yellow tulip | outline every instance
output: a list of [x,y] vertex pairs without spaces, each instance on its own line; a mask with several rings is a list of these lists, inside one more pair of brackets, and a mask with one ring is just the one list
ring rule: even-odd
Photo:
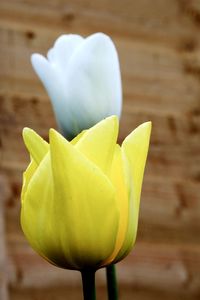
[[90,268],[97,269],[115,263],[123,258],[131,251],[136,238],[141,188],[145,164],[148,150],[151,127],[151,122],[144,123],[135,129],[124,141],[121,147],[116,143],[118,132],[118,119],[115,115],[105,119],[89,129],[84,131],[73,140],[69,142],[57,132],[51,128],[49,136],[50,144],[46,142],[31,129],[25,128],[23,132],[24,141],[31,157],[31,161],[23,177],[21,219],[21,224],[25,235],[32,247],[43,257],[51,263],[62,268],[81,270]]

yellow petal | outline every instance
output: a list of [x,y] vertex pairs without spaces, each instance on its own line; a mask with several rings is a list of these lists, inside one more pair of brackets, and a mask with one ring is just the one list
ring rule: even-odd
[[47,152],[49,148],[49,146],[47,142],[46,142],[37,134],[31,129],[27,128],[23,128],[23,138],[26,146],[31,155],[31,161],[29,165],[23,175],[23,183],[21,195],[22,206],[24,201],[25,195],[28,185],[40,162]]
[[[24,193],[24,198],[23,205],[21,211],[21,224],[25,235],[32,246],[40,255],[44,256],[43,242],[45,242],[44,236],[45,232],[45,224],[50,218],[45,215],[48,210],[48,206],[45,210],[45,206],[47,199],[50,200],[50,196],[48,191],[49,187],[48,181],[50,177],[49,176],[49,168],[45,175],[43,174],[46,166],[46,160],[47,160],[46,156],[42,163],[36,169],[34,173],[29,179],[29,183],[26,188],[26,193]],[[35,162],[34,161],[34,166],[37,166]]]
[[146,122],[135,129],[124,141],[122,145],[122,150],[124,154],[124,167],[126,171],[126,183],[128,188],[129,194],[129,207],[128,226],[125,240],[123,245],[118,255],[117,256],[116,261],[121,260],[125,256],[126,256],[131,249],[135,241],[137,232],[138,220],[140,201],[140,197],[142,184],[145,165],[148,152],[149,144],[151,129],[151,122]]
[[99,167],[105,174],[109,173],[113,157],[115,147],[118,133],[118,120],[117,116],[112,116],[103,120],[94,126],[87,130],[84,133],[76,144],[76,148],[80,151],[90,160]]
[[127,188],[124,180],[125,174],[124,176],[124,171],[122,155],[120,146],[116,144],[114,158],[112,164],[111,173],[110,177],[114,187],[115,187],[116,191],[116,195],[117,205],[119,209],[120,213],[119,220],[119,228],[116,242],[114,251],[113,252],[110,257],[106,259],[107,260],[103,263],[106,265],[112,262],[117,255],[121,248],[124,242],[127,229],[128,217],[129,201],[128,197]]
[[31,161],[26,170],[23,174],[23,182],[21,194],[21,200],[22,206],[24,201],[26,191],[29,183],[33,175],[37,168],[37,164],[33,160],[31,157]]
[[25,196],[25,200],[21,210],[21,225],[24,233],[32,248],[48,261],[53,264],[64,268],[68,268],[67,262],[64,255],[60,242],[60,238],[57,226],[57,220],[58,216],[55,215],[55,210],[54,191],[53,186],[51,166],[50,153],[48,153],[41,162],[31,179],[28,186]]
[[43,139],[33,130],[28,128],[24,128],[23,131],[23,136],[24,142],[34,161],[39,165],[40,162],[48,151],[49,149],[49,144]]
[[72,264],[75,268],[93,267],[98,266],[112,253],[115,245],[118,226],[119,213],[117,207],[115,199],[115,192],[112,185],[109,180],[101,171],[101,170],[90,161],[79,151],[59,134],[55,130],[50,130],[50,146],[56,201],[56,215],[58,216],[57,225],[59,229],[61,242],[67,258],[71,260]]

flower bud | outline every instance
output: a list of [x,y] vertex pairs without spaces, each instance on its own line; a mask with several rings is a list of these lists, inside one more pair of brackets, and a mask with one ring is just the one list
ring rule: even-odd
[[120,117],[122,102],[122,95],[121,78],[118,57],[115,47],[111,39],[106,35],[102,33],[95,33],[86,38],[74,34],[62,35],[57,39],[53,47],[47,52],[47,58],[39,54],[33,54],[31,58],[33,67],[40,78],[50,97],[58,124],[65,137],[71,139],[83,130],[91,127],[104,118],[113,115]]
[[73,140],[69,142],[61,135],[53,129],[50,130],[50,144],[46,142],[32,130],[27,128],[23,132],[24,141],[30,153],[31,162],[24,174],[22,193],[21,223],[24,233],[32,247],[43,257],[54,265],[64,268],[80,270],[89,269],[96,269],[119,261],[127,255],[132,248],[136,238],[142,181],[148,149],[151,127],[151,122],[144,123],[134,130],[124,141],[121,147],[116,143],[118,132],[118,120],[115,115],[100,122],[93,127],[80,134]]

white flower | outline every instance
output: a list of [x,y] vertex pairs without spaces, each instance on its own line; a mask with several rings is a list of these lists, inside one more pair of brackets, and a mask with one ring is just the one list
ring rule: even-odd
[[121,116],[122,97],[121,78],[118,57],[115,47],[111,39],[106,35],[102,33],[95,33],[86,38],[74,34],[62,35],[57,39],[53,47],[47,52],[47,59],[43,56],[39,54],[33,54],[31,58],[32,64],[36,72],[40,78],[50,97],[56,117],[58,123],[62,131],[66,137],[71,138],[83,130],[92,126],[104,118],[113,115]]

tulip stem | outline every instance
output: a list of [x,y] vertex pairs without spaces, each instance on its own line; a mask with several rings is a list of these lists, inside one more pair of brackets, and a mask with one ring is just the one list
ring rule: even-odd
[[107,285],[108,299],[109,300],[118,300],[118,289],[117,284],[116,269],[114,264],[111,265],[106,268]]
[[96,300],[95,280],[95,270],[89,269],[91,270],[85,270],[81,271],[82,278],[83,294],[84,300]]

